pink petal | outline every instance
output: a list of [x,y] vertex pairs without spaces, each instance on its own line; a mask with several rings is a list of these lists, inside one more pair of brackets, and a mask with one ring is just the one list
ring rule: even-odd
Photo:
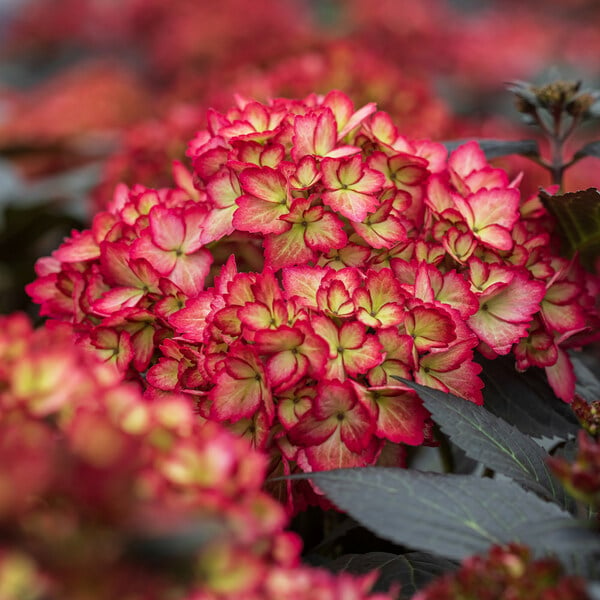
[[179,378],[179,361],[171,358],[160,358],[158,363],[149,369],[146,378],[149,384],[161,390],[169,391],[177,389],[180,387]]
[[485,156],[476,141],[470,141],[460,146],[450,154],[448,161],[448,166],[464,178],[474,171],[482,169],[488,166]]
[[[344,186],[351,186],[360,181],[363,175],[363,168],[361,156],[353,156],[351,159],[340,161],[337,170],[337,175],[338,185],[336,185],[334,189]],[[324,162],[333,159],[324,159]]]
[[174,251],[164,250],[156,245],[148,234],[143,234],[131,247],[131,257],[139,259],[144,258],[162,275],[168,276],[173,269],[177,260],[177,256]]
[[212,256],[209,251],[204,249],[192,254],[179,256],[177,260],[174,268],[169,277],[184,293],[193,296],[200,292],[204,289],[204,282],[209,272],[212,261]]
[[447,346],[456,339],[455,327],[452,318],[441,309],[429,308],[422,306],[417,306],[406,313],[404,324],[407,334],[413,338],[416,349],[420,353],[428,351],[434,348],[442,348]]
[[93,312],[99,315],[108,316],[122,309],[136,306],[144,296],[144,291],[138,288],[126,287],[118,287],[105,292],[98,300],[93,303],[92,308]]
[[373,222],[367,219],[366,223],[362,223],[352,222],[352,226],[358,235],[359,235],[373,248],[380,249],[384,248],[389,249],[400,242],[405,241],[407,237],[406,229],[402,223],[397,217],[390,215],[384,221],[378,222]]
[[323,202],[342,215],[355,222],[360,222],[364,221],[368,214],[373,212],[377,209],[379,202],[377,198],[373,196],[354,191],[350,189],[339,189],[339,190],[323,192],[322,197]]
[[333,419],[327,419],[319,420],[314,417],[312,410],[301,417],[297,424],[288,431],[288,436],[291,442],[296,445],[307,446],[311,446],[320,445],[332,436],[338,429],[337,422]]
[[246,304],[231,316],[235,319],[239,317],[239,321],[245,326],[253,330],[268,329],[271,325],[273,317],[272,313],[267,306],[259,302],[252,302]]
[[99,259],[100,255],[100,248],[94,237],[93,233],[89,229],[82,232],[74,232],[71,238],[61,245],[58,249],[53,252],[53,256],[60,261],[67,263]]
[[375,411],[376,427],[375,434],[379,437],[390,440],[395,443],[404,443],[412,445],[421,445],[424,439],[424,424],[429,414],[416,394],[399,389],[384,386],[367,389],[362,394],[362,401],[370,403]]
[[183,243],[185,234],[185,226],[181,215],[161,206],[155,206],[150,212],[149,219],[151,235],[153,243],[161,249],[166,251],[179,249]]
[[207,210],[203,207],[194,207],[185,211],[183,216],[185,221],[185,235],[179,250],[186,254],[190,254],[200,249],[203,245],[202,234],[203,227],[207,224]]
[[370,445],[365,449],[359,453],[351,451],[346,444],[342,442],[339,429],[336,429],[333,434],[326,440],[318,445],[306,447],[303,451],[312,469],[320,471],[341,468],[362,467],[372,464],[375,460],[379,446],[375,440],[371,440]]
[[352,100],[344,93],[338,90],[332,90],[324,97],[322,105],[328,107],[332,111],[339,128],[347,124],[354,111],[354,106]]
[[483,405],[483,397],[481,391],[483,384],[478,375],[481,371],[481,366],[472,361],[472,353],[465,354],[463,348],[457,348],[457,352],[452,348],[448,353],[448,364],[456,365],[457,357],[462,354],[463,358],[455,369],[436,370],[440,356],[434,356],[428,361],[430,355],[422,358],[420,368],[415,374],[415,382],[448,392],[471,401],[479,405]]
[[301,355],[295,355],[290,351],[283,351],[275,354],[268,359],[266,366],[266,371],[271,384],[278,392],[286,390],[295,385],[300,379],[306,375],[308,361]]
[[228,420],[232,422],[251,416],[260,408],[263,398],[263,389],[260,382],[249,378],[240,380],[232,377],[223,370],[216,378],[216,385],[209,393],[209,399],[211,403],[210,416],[219,421]]
[[485,244],[493,248],[504,251],[510,251],[513,247],[513,240],[509,230],[499,225],[490,225],[481,229],[473,228],[473,235]]
[[354,349],[359,348],[366,342],[367,336],[364,325],[350,321],[343,324],[339,332],[340,345],[345,349]]
[[518,190],[511,188],[502,189],[482,190],[468,197],[468,202],[472,210],[475,217],[475,226],[480,229],[492,225],[498,225],[509,230],[512,228],[519,218],[519,206],[520,194]]
[[101,249],[100,262],[102,271],[108,283],[124,286],[139,286],[140,282],[138,277],[132,271],[130,263],[130,248],[123,242],[103,242],[100,247]]
[[[338,140],[340,140],[357,127],[367,118],[377,110],[377,106],[376,103],[371,102],[362,107],[351,116],[347,123],[343,126],[338,135]],[[338,123],[340,122],[338,118]]]
[[320,156],[324,156],[334,148],[337,140],[337,125],[333,114],[329,109],[325,109],[319,114],[314,134],[314,154]]

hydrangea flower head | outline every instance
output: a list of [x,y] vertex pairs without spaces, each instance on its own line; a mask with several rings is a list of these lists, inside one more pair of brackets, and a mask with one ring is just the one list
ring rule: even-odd
[[144,387],[148,398],[185,393],[204,420],[221,422],[272,455],[274,471],[283,473],[375,464],[386,446],[430,443],[428,414],[414,393],[397,381],[397,375],[482,404],[480,367],[473,359],[475,349],[491,358],[513,353],[518,368],[543,367],[556,394],[567,402],[574,397],[574,375],[565,349],[588,327],[595,313],[589,281],[577,265],[553,254],[542,211],[529,211],[516,186],[503,171],[490,166],[476,143],[467,143],[450,154],[438,143],[404,138],[388,116],[371,104],[357,109],[345,94],[335,91],[298,100],[276,99],[264,104],[238,97],[236,106],[224,113],[209,110],[207,129],[198,132],[187,148],[192,171],[177,163],[174,188],[156,190],[119,187],[109,209],[97,215],[90,230],[72,235],[52,256],[38,261],[38,279],[27,288],[46,316],[71,323],[79,339]]

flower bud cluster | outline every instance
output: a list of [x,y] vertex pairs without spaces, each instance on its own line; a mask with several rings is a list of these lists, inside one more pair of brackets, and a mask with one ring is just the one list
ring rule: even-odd
[[507,546],[494,546],[486,556],[475,556],[464,561],[458,571],[440,578],[415,595],[412,600],[586,600],[588,597],[583,580],[577,577],[565,575],[562,565],[554,558],[535,560],[531,555],[529,549],[523,546],[514,544]]
[[552,471],[560,480],[570,494],[576,498],[594,507],[600,507],[600,439],[590,437],[586,431],[582,429],[578,434],[577,454],[572,462],[563,457],[552,456],[547,460]]

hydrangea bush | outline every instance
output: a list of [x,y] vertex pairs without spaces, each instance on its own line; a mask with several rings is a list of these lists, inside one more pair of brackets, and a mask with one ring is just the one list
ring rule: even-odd
[[[574,262],[562,258],[553,250],[545,211],[537,197],[521,199],[517,181],[489,165],[475,141],[448,154],[441,144],[402,137],[387,114],[369,104],[357,110],[345,94],[335,91],[325,95],[262,104],[241,98],[228,113],[209,112],[207,129],[198,133],[188,146],[193,171],[175,164],[173,189],[119,188],[109,209],[96,215],[91,229],[74,233],[51,256],[37,261],[38,279],[26,288],[47,318],[72,324],[80,344],[91,347],[126,376],[141,383],[148,401],[171,394],[186,395],[204,421],[219,421],[273,456],[272,470],[278,474],[377,464],[403,465],[404,445],[433,443],[428,413],[415,393],[395,379],[402,377],[482,404],[480,366],[473,359],[475,349],[489,358],[511,354],[519,370],[542,366],[556,395],[570,403],[574,393],[574,375],[566,350],[595,319],[594,280]],[[287,497],[291,510],[302,506],[302,499]]]

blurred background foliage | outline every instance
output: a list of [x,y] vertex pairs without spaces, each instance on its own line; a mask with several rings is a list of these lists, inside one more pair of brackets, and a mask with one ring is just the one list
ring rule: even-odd
[[[595,0],[423,0],[416,2],[389,0],[221,0],[217,3],[193,0],[0,0],[0,314],[22,308],[35,315],[22,289],[32,278],[35,258],[49,254],[72,229],[84,227],[109,200],[117,183],[169,186],[172,160],[185,160],[185,142],[203,126],[206,108],[227,109],[235,93],[263,100],[276,96],[303,96],[336,88],[347,92],[358,106],[371,101],[392,114],[402,133],[410,137],[446,140],[469,138],[538,139],[536,132],[519,123],[512,97],[504,90],[507,81],[522,80],[542,83],[556,77],[584,81],[587,87],[600,87],[597,58],[600,52],[600,3]],[[525,195],[550,182],[541,167],[515,156],[495,161],[514,175],[525,169],[523,191]],[[599,186],[598,168],[586,157],[567,173],[565,191]],[[597,129],[584,128],[575,144],[598,137]]]

